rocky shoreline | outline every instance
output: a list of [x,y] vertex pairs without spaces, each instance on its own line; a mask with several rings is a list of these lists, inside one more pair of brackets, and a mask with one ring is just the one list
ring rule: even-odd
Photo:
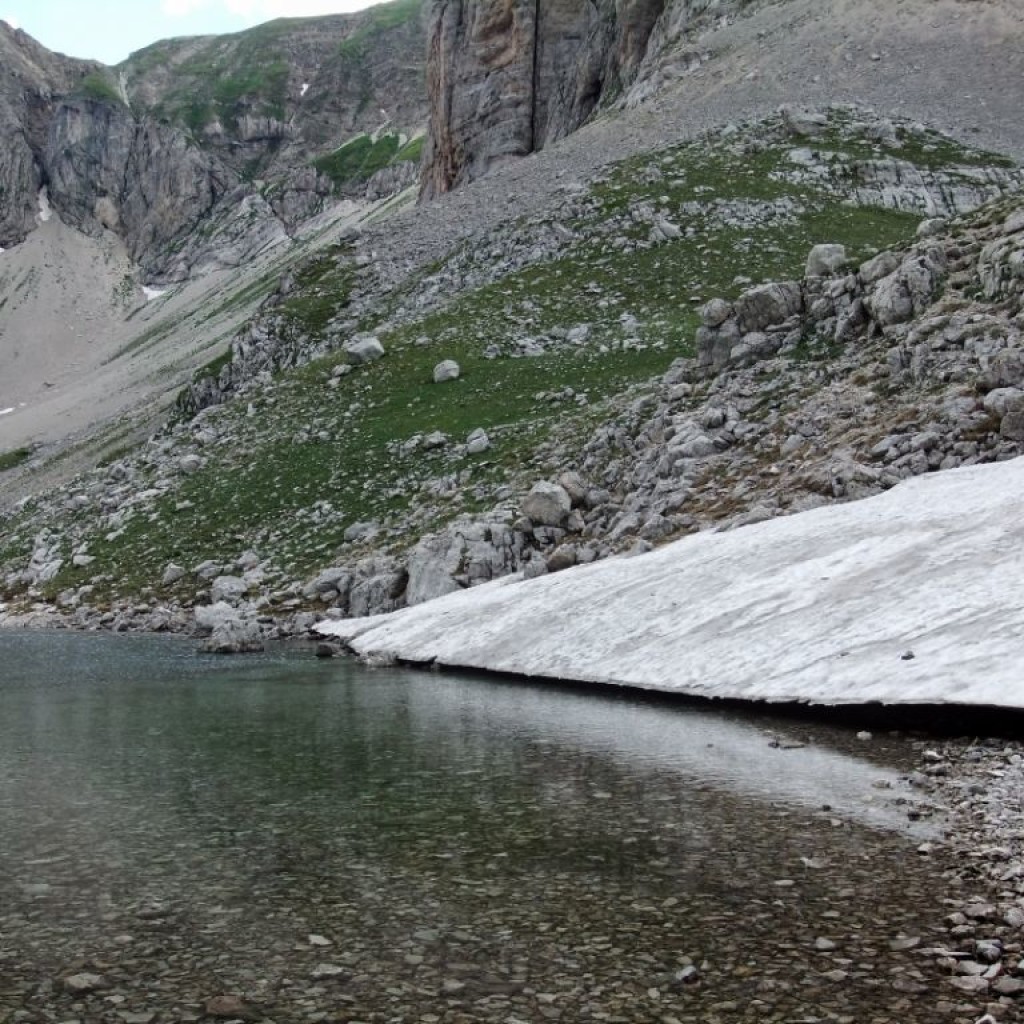
[[[964,1020],[1011,1021],[1022,1020],[1022,1007],[1018,998],[1024,991],[1024,968],[1021,964],[1024,918],[1024,747],[1020,742],[989,739],[959,739],[937,744],[917,740],[920,767],[909,776],[910,785],[928,800],[936,800],[948,807],[944,842],[950,866],[943,871],[952,894],[942,900],[948,942],[930,946],[911,936],[899,944],[904,949],[915,949],[923,960],[930,960],[946,974],[946,990],[936,1010]],[[917,849],[921,856],[931,856],[936,848],[928,842]]]

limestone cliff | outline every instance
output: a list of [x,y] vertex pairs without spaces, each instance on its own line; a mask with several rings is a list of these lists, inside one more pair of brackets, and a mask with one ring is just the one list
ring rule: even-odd
[[215,265],[235,266],[321,211],[334,197],[390,194],[414,181],[420,147],[409,143],[426,121],[421,0],[394,0],[356,15],[283,19],[231,36],[169,40],[144,49],[116,68],[53,54],[24,33],[0,21],[0,125],[6,141],[0,152],[0,249],[19,244],[35,226],[42,188],[62,221],[90,235],[113,231],[152,280],[180,280]]
[[[424,195],[434,196],[481,175],[510,158],[524,156],[576,130],[604,100],[618,95],[633,79],[646,54],[649,37],[673,0],[459,0],[433,0],[429,15],[427,73],[431,113],[429,140],[423,168]],[[679,1],[674,6],[688,9],[702,5]]]

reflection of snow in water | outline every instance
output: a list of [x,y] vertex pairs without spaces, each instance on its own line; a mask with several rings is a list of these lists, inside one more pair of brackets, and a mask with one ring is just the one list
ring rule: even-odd
[[301,88],[300,97],[304,97],[310,87],[309,83],[303,83]]
[[167,289],[159,289],[146,286],[143,286],[143,291],[147,301],[151,301],[160,297],[167,293]]
[[48,197],[48,191],[46,185],[40,189],[38,197],[39,211],[38,218],[40,222],[44,223],[49,221],[52,216],[52,211]]

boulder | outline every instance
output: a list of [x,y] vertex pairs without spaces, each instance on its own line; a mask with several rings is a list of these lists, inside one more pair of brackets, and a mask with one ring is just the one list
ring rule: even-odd
[[816,245],[812,248],[808,256],[805,271],[805,277],[821,277],[833,275],[847,266],[848,260],[845,245],[828,243]]
[[466,448],[467,454],[472,455],[482,454],[491,448],[491,442],[489,436],[483,428],[478,428],[469,434],[466,444]]
[[568,544],[561,544],[549,557],[546,561],[546,566],[549,573],[557,572],[573,566],[577,564],[577,552],[575,546]]
[[828,117],[822,113],[803,110],[784,105],[779,110],[786,128],[791,134],[803,136],[815,137],[823,133],[828,126]]
[[223,601],[209,606],[197,606],[194,611],[196,624],[201,633],[208,633],[208,638],[200,647],[204,652],[221,654],[253,652],[263,650],[263,639],[259,625],[255,620],[242,614],[238,609]]
[[235,576],[218,576],[211,583],[211,601],[215,604],[222,602],[233,604],[242,599],[248,590],[248,584],[242,578]]
[[354,618],[389,612],[397,609],[405,592],[408,580],[408,576],[405,570],[385,571],[372,575],[353,584],[349,598],[349,615]]
[[358,522],[351,525],[344,531],[344,541],[351,543],[369,541],[376,537],[380,532],[380,525],[372,520],[367,522]]
[[74,996],[81,996],[89,994],[108,986],[103,976],[88,972],[83,972],[67,976],[63,980],[63,987],[70,994]]
[[793,316],[802,312],[803,306],[802,290],[797,282],[777,282],[754,287],[742,293],[735,303],[735,315],[739,331],[741,335],[762,331],[769,327],[780,325]]
[[522,503],[521,513],[537,526],[560,527],[564,525],[572,509],[571,499],[565,488],[557,484],[545,481],[536,482]]
[[408,558],[408,583],[406,589],[406,603],[411,607],[462,589],[453,577],[464,568],[465,542],[461,536],[447,532],[421,538]]
[[168,564],[163,573],[162,582],[163,586],[170,586],[182,579],[186,574],[185,568],[172,562]]
[[379,339],[374,336],[353,339],[342,347],[352,365],[364,365],[380,359],[385,355],[385,350]]
[[716,328],[722,325],[733,313],[733,305],[722,298],[714,298],[700,308],[699,313],[702,325],[711,328]]
[[454,360],[445,360],[436,365],[433,371],[433,379],[435,383],[442,383],[459,379],[461,372],[460,364]]
[[315,594],[326,594],[336,592],[347,593],[351,585],[352,575],[347,569],[339,567],[332,567],[321,572],[311,583],[309,589]]
[[859,267],[858,274],[863,285],[868,286],[893,273],[900,266],[900,258],[895,252],[885,251],[866,261]]
[[946,261],[944,252],[938,247],[931,247],[923,251],[912,254],[892,273],[878,281],[866,302],[874,320],[884,327],[907,322],[914,316],[922,313],[934,299],[944,276]]
[[1018,399],[1009,403],[1007,409],[1000,422],[1000,434],[1005,439],[1019,442],[1024,441],[1024,399]]

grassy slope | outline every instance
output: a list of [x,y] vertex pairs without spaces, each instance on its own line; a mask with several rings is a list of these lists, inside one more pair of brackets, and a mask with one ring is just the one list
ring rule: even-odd
[[[848,206],[825,189],[782,180],[790,142],[751,155],[724,143],[697,143],[627,161],[595,185],[574,227],[580,240],[564,255],[456,297],[443,307],[381,335],[389,355],[327,386],[340,353],[280,375],[271,385],[223,408],[215,418],[220,432],[236,442],[203,450],[206,466],[109,541],[94,531],[88,551],[99,560],[89,570],[65,569],[51,590],[85,583],[99,570],[111,580],[100,591],[127,596],[157,585],[167,562],[230,561],[249,546],[270,555],[288,576],[297,577],[345,557],[341,536],[352,523],[369,519],[433,529],[460,511],[494,503],[495,485],[525,472],[538,449],[555,435],[580,441],[607,410],[602,404],[691,353],[699,303],[714,295],[735,295],[749,278],[768,280],[800,276],[809,246],[822,241],[846,243],[854,261],[911,237],[920,217],[890,210]],[[309,270],[285,311],[314,337],[344,305],[353,278],[349,265],[329,254]],[[699,199],[704,212],[690,215],[694,236],[633,251],[621,249],[621,237],[645,239],[650,225],[626,216],[646,203],[671,212]],[[484,357],[488,345],[507,346],[510,336],[535,335],[581,323],[592,325],[590,341],[532,358]],[[401,448],[414,435],[441,430],[459,442],[474,428],[486,427],[495,444],[490,452],[471,458]],[[764,219],[754,227],[724,226],[706,213],[716,202],[766,204],[796,196],[800,205],[794,215]],[[976,155],[926,144],[900,154],[928,167],[986,162]],[[460,361],[463,378],[443,386],[431,383],[432,367],[446,357]],[[822,142],[857,158],[882,155],[865,141],[845,138]],[[454,497],[425,497],[425,487],[444,474],[460,474]],[[588,399],[586,405],[551,397],[566,388]],[[622,324],[627,313],[641,322],[635,340]],[[388,312],[385,304],[361,326],[372,330]],[[416,539],[395,529],[390,541],[400,545]]]

